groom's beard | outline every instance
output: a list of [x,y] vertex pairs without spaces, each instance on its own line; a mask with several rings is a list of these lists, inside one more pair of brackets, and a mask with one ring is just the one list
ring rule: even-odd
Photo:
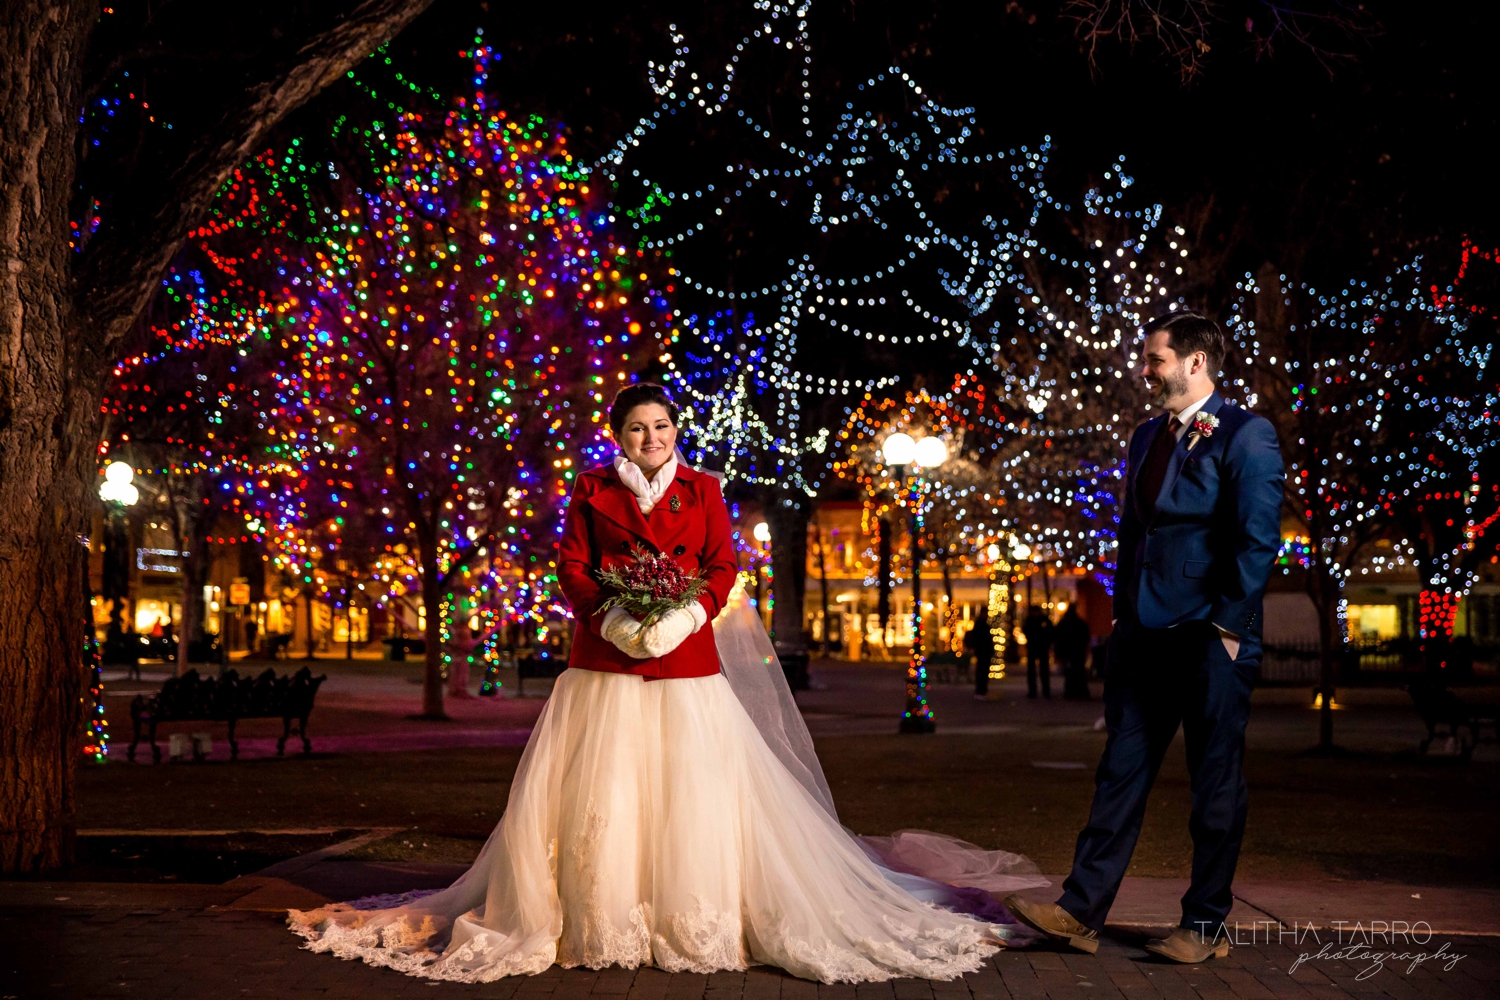
[[1148,387],[1150,394],[1150,400],[1153,405],[1164,407],[1169,399],[1185,396],[1188,390],[1188,380],[1187,375],[1179,364],[1179,367],[1159,381],[1154,388]]

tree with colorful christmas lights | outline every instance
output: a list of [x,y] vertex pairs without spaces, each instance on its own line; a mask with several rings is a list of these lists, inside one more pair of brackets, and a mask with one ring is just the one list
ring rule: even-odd
[[960,379],[948,393],[933,395],[923,388],[906,392],[902,403],[890,397],[872,398],[854,410],[837,436],[844,457],[833,464],[834,474],[857,485],[870,517],[883,518],[908,497],[909,489],[893,479],[893,471],[884,460],[881,447],[886,436],[899,432],[918,438],[934,434],[944,440],[949,457],[941,466],[923,472],[921,493],[924,516],[921,550],[936,562],[947,599],[952,600],[951,580],[953,572],[975,567],[1000,529],[999,512],[1005,501],[999,494],[993,470],[984,461],[991,439],[974,418],[984,409],[971,398],[957,406],[954,399],[966,396],[967,380]]
[[280,566],[304,589],[344,603],[356,577],[398,598],[415,589],[425,618],[424,715],[441,716],[449,611],[474,604],[480,584],[491,591],[481,599],[538,625],[555,612],[555,550],[560,518],[574,475],[606,453],[603,411],[611,392],[656,354],[663,288],[671,279],[645,249],[630,251],[611,240],[606,192],[567,152],[565,136],[536,117],[517,119],[491,105],[483,89],[492,49],[478,41],[473,52],[475,89],[438,116],[397,109],[393,121],[352,131],[380,165],[374,182],[356,183],[354,168],[310,162],[300,142],[248,164],[225,194],[219,219],[235,220],[321,168],[330,197],[300,196],[289,208],[311,219],[291,224],[224,225],[201,249],[211,255],[219,238],[224,259],[254,256],[239,301],[248,310],[269,299],[273,321],[256,351],[275,360],[259,404],[261,421],[284,471],[264,501]]
[[[905,510],[908,536],[907,579],[923,571],[928,556],[936,561],[943,589],[946,624],[953,624],[953,571],[994,562],[984,551],[998,529],[998,511],[1005,501],[998,494],[992,469],[982,461],[988,437],[978,424],[984,411],[982,392],[959,379],[948,393],[934,396],[922,388],[907,392],[902,403],[888,397],[868,400],[855,409],[837,436],[845,458],[833,464],[835,474],[857,485],[866,508],[864,516],[880,521],[879,585],[882,598],[882,626],[887,625],[888,603],[896,572],[890,538],[899,510]],[[925,627],[924,609],[914,600],[911,613],[912,641],[908,671],[908,709],[932,717],[925,698],[925,661],[939,647]],[[943,441],[947,458],[939,464],[908,478],[906,469],[892,466],[884,444],[894,434],[904,434],[918,441],[931,436]]]
[[101,407],[105,425],[100,462],[125,461],[140,475],[140,515],[162,520],[171,534],[182,584],[177,660],[179,675],[205,656],[207,610],[203,596],[209,570],[211,538],[225,535],[238,544],[257,543],[263,531],[256,502],[275,466],[254,397],[258,387],[269,388],[260,357],[244,349],[251,336],[236,332],[256,321],[237,313],[235,322],[205,319],[198,309],[212,298],[214,307],[229,304],[223,288],[199,285],[204,272],[193,268],[186,274],[173,267],[145,320],[149,346],[116,366]]

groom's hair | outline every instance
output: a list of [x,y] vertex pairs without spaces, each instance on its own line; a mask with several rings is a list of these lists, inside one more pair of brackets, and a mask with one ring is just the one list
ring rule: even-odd
[[1179,311],[1152,319],[1143,327],[1143,338],[1159,331],[1167,331],[1168,341],[1174,352],[1181,357],[1200,351],[1205,352],[1211,377],[1216,377],[1222,366],[1225,355],[1225,346],[1223,334],[1217,323],[1202,314],[1189,311]]
[[671,422],[675,427],[678,423],[679,407],[662,386],[656,383],[642,382],[626,386],[617,393],[611,404],[608,415],[610,427],[617,441],[629,412],[638,406],[648,404],[658,404],[666,409]]

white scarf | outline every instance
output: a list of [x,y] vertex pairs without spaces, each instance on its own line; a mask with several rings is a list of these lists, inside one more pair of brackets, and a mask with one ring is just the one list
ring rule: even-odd
[[649,513],[665,494],[673,481],[678,469],[678,461],[675,454],[648,481],[641,469],[621,453],[614,458],[614,466],[621,481],[635,495],[637,504],[643,515]]

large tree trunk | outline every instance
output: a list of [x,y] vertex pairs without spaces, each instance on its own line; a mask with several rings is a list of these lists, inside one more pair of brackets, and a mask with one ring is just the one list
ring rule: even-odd
[[182,542],[191,546],[182,557],[183,587],[181,620],[179,624],[177,673],[180,677],[191,669],[191,645],[203,637],[205,620],[203,592],[206,582],[208,567],[206,538],[196,531]]
[[178,550],[183,576],[182,607],[178,633],[178,677],[191,670],[191,646],[204,638],[206,611],[203,592],[207,583],[210,561],[208,557],[207,526],[210,515],[204,511],[198,490],[192,490],[185,496],[171,496],[174,521],[174,540]]
[[944,615],[952,615],[954,602],[949,550],[945,548],[938,553],[945,600]]
[[1343,648],[1341,627],[1338,622],[1337,583],[1319,579],[1311,584],[1321,591],[1315,598],[1319,621],[1320,657],[1320,683],[1319,752],[1328,753],[1335,751],[1333,731],[1333,710],[1338,664]]
[[877,591],[877,615],[879,619],[882,637],[882,646],[884,646],[884,635],[890,624],[893,548],[892,540],[893,524],[889,516],[878,520]]
[[1333,706],[1339,661],[1343,652],[1343,634],[1338,615],[1342,589],[1340,580],[1336,577],[1326,561],[1327,546],[1319,522],[1315,521],[1308,525],[1311,557],[1306,573],[1306,590],[1315,607],[1319,622],[1320,679],[1319,683],[1320,705],[1318,752],[1331,753],[1336,751],[1333,733]]
[[786,491],[775,491],[765,509],[772,538],[773,593],[775,598],[772,621],[773,638],[778,650],[803,653],[807,647],[803,635],[803,624],[807,547],[807,530],[810,518],[810,500],[805,496]]
[[822,627],[821,656],[826,659],[831,655],[831,631],[830,600],[826,561],[826,541],[819,519],[816,536],[821,597]]
[[75,167],[73,136],[82,99],[82,53],[98,7],[86,4],[70,7],[8,1],[0,14],[0,352],[0,646],[0,872],[56,868],[72,860],[74,778],[82,728],[85,551],[78,540],[86,531],[98,436],[96,373],[86,364],[72,307],[67,203]]
[[444,699],[445,693],[442,672],[441,603],[442,589],[437,562],[437,546],[435,532],[424,532],[419,539],[419,556],[421,568],[423,602],[425,611],[424,641],[425,645],[422,718],[446,719]]
[[[172,152],[171,169],[130,176],[122,186],[139,196],[114,203],[89,245],[76,255],[70,246],[69,199],[76,193],[79,122],[86,84],[84,63],[102,10],[98,1],[8,0],[0,7],[0,873],[59,867],[72,859],[73,781],[82,730],[83,642],[86,514],[97,472],[100,399],[116,350],[155,289],[161,274],[232,169],[249,157],[268,129],[405,25],[431,0],[370,0],[296,22],[283,49],[250,65],[254,73],[227,91],[221,117],[173,132],[191,143]],[[115,72],[107,51],[98,61],[106,75]],[[98,49],[119,40],[100,36]]]

